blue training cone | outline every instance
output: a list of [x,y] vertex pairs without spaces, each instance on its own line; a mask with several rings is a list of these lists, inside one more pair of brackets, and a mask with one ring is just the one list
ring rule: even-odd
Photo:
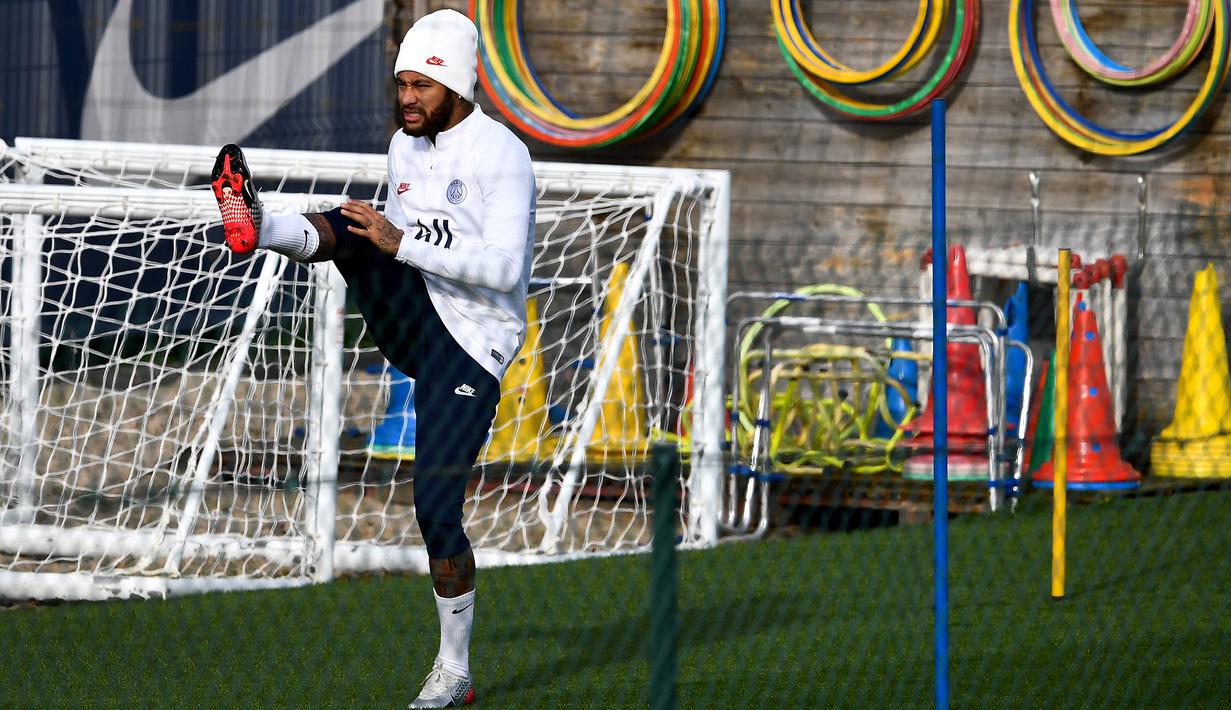
[[[1026,353],[1017,348],[1009,348],[1006,353],[1005,404],[1006,436],[1021,439],[1020,415],[1025,393],[1026,381]],[[1024,282],[1020,282],[1016,290],[1006,303],[1005,312],[1009,339],[1029,345],[1028,294],[1028,285]]]
[[[874,437],[882,439],[890,439],[895,432],[895,428],[903,423],[911,403],[904,400],[897,388],[886,385],[885,392],[887,408],[893,423],[885,421],[883,416],[877,416]],[[898,358],[891,354],[887,375],[901,384],[906,391],[912,395],[918,391],[918,362],[910,357]],[[892,342],[892,353],[912,351],[909,339],[895,338]]]
[[368,453],[373,458],[395,460],[414,460],[416,440],[416,419],[413,396],[414,390],[414,381],[390,365],[386,369],[390,377],[389,399],[383,420],[374,430],[368,446]]

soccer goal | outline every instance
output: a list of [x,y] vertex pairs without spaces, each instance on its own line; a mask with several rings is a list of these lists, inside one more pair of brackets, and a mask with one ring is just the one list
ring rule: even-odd
[[[359,315],[346,311],[345,283],[330,265],[301,265],[269,252],[238,258],[226,250],[208,181],[215,148],[20,138],[0,153],[0,375],[0,597],[98,599],[307,584],[353,571],[426,570],[426,554],[413,517],[413,463],[369,457],[368,441],[389,407],[388,375]],[[729,179],[725,172],[536,162],[538,224],[526,344],[502,383],[504,397],[472,482],[465,519],[480,565],[519,564],[643,550],[651,543],[647,467],[651,441],[674,439],[686,454],[678,528],[684,546],[716,543],[724,406],[722,388]],[[246,150],[267,207],[279,214],[328,209],[347,196],[382,202],[387,191],[384,155]]]

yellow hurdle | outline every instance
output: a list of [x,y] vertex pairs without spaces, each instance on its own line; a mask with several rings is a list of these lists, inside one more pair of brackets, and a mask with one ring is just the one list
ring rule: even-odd
[[1217,287],[1217,278],[1213,264],[1196,273],[1190,302],[1189,321],[1185,339],[1173,421],[1153,442],[1151,448],[1151,469],[1153,474],[1170,477],[1231,478],[1231,418],[1231,379]]

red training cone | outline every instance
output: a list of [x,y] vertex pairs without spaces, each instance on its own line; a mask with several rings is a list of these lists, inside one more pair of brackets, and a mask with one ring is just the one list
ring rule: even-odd
[[[1123,460],[1117,443],[1113,409],[1107,384],[1098,329],[1094,314],[1082,299],[1076,303],[1070,349],[1066,459],[1067,465],[1066,488],[1077,490],[1131,489],[1140,486],[1140,474]],[[1033,477],[1034,484],[1045,488],[1054,486],[1054,461],[1048,461]]]
[[[977,344],[950,342],[946,346],[947,362],[947,402],[949,455],[947,468],[949,480],[984,480],[988,478],[987,437],[987,404],[983,369]],[[972,300],[965,250],[959,245],[950,249],[947,273],[946,294],[948,300]],[[931,447],[934,430],[935,377],[933,378],[932,393],[923,414],[904,428],[915,435],[903,444],[913,448]],[[929,451],[910,458],[904,465],[903,474],[907,479],[933,480],[934,455]],[[976,321],[973,308],[966,306],[948,308],[947,323],[955,325],[974,325]]]

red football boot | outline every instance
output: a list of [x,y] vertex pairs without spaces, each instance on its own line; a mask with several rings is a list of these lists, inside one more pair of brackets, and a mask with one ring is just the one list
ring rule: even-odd
[[220,150],[211,174],[211,185],[222,215],[226,242],[233,252],[240,254],[251,253],[257,246],[262,216],[261,204],[241,150],[236,144],[228,144]]

